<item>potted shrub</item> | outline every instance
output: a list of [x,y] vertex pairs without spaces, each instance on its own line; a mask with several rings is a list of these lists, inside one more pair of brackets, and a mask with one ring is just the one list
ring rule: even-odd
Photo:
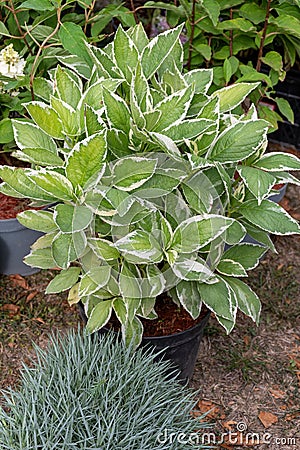
[[[49,103],[30,101],[25,106],[32,119],[13,122],[14,135],[19,148],[14,156],[34,164],[34,168],[21,169],[4,166],[0,168],[3,192],[28,197],[41,203],[58,202],[51,211],[27,211],[19,214],[18,219],[24,226],[46,233],[33,245],[31,253],[24,259],[27,264],[42,268],[60,267],[62,271],[48,284],[47,293],[69,290],[69,303],[82,302],[88,319],[86,328],[92,333],[106,326],[113,314],[119,320],[124,340],[140,345],[143,334],[143,327],[156,316],[155,308],[160,298],[186,311],[196,321],[204,304],[229,334],[234,326],[238,308],[258,322],[261,307],[258,297],[240,278],[246,279],[248,270],[254,268],[268,248],[275,249],[268,233],[281,234],[300,233],[299,225],[278,205],[268,199],[274,184],[281,182],[299,183],[288,171],[300,169],[300,162],[295,156],[278,153],[266,153],[268,124],[258,117],[253,105],[247,114],[239,114],[238,106],[258,86],[254,83],[239,83],[207,94],[212,78],[212,71],[203,69],[183,73],[182,47],[179,39],[181,26],[166,32],[149,41],[141,25],[139,25],[126,31],[119,27],[113,42],[103,49],[85,47],[95,62],[92,78],[84,83],[75,72],[58,66],[53,74],[53,94]],[[241,242],[247,232],[260,244],[256,245]]]

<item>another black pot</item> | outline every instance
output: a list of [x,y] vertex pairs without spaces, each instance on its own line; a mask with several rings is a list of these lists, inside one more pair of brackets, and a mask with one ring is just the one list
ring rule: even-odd
[[[193,327],[181,332],[171,335],[156,337],[143,337],[140,347],[145,348],[154,347],[159,354],[157,360],[161,359],[171,361],[172,363],[172,368],[168,371],[174,375],[178,373],[178,378],[182,384],[187,384],[190,380],[193,374],[196,361],[198,356],[199,346],[203,336],[204,329],[209,319],[210,311],[207,311],[205,315],[201,321]],[[86,325],[87,318],[81,301],[78,305],[80,316]],[[98,332],[101,334],[109,332],[107,328],[103,328]]]
[[23,263],[23,259],[30,251],[30,247],[43,233],[29,229],[20,224],[17,219],[6,219],[4,220],[0,220],[0,273],[5,275],[14,274],[19,274],[23,276],[29,275],[37,272],[41,269],[33,268]]

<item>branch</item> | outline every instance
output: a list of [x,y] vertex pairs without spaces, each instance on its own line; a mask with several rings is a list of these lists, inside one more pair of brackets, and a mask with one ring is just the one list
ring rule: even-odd
[[260,47],[259,49],[256,67],[256,69],[259,73],[260,72],[261,66],[261,58],[263,54],[263,50],[266,37],[267,29],[269,20],[271,5],[272,0],[268,0],[267,2],[266,15],[264,23],[264,28],[263,26],[262,34],[260,42]]

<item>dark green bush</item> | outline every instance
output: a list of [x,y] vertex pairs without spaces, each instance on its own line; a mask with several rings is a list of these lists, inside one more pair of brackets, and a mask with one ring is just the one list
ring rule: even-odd
[[71,331],[66,337],[53,337],[47,352],[36,347],[37,359],[33,368],[23,367],[21,387],[18,391],[9,391],[5,393],[5,403],[0,411],[0,450],[48,450],[52,449],[63,450],[115,450],[120,449],[143,450],[203,448],[203,446],[194,446],[171,439],[166,442],[164,435],[158,440],[158,436],[167,430],[167,435],[185,433],[187,437],[196,430],[205,426],[191,417],[190,413],[193,403],[193,395],[191,391],[179,385],[176,381],[166,377],[167,363],[153,363],[152,353],[143,354],[139,351],[134,353],[121,343],[114,343],[111,336],[94,339]]

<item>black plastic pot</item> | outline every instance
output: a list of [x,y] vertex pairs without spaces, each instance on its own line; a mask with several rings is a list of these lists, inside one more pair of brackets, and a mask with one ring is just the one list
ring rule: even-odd
[[4,220],[0,220],[0,273],[6,275],[15,274],[19,274],[23,276],[29,275],[37,272],[41,269],[33,268],[23,263],[23,259],[30,251],[30,247],[43,233],[29,229],[20,224],[16,219],[6,219]]
[[276,193],[271,195],[268,199],[274,201],[272,202],[278,203],[282,200],[285,195],[287,187],[287,184],[286,184],[279,189],[278,189]]
[[[144,337],[143,338],[140,346],[146,349],[150,347],[154,348],[159,354],[157,360],[167,360],[172,362],[172,366],[168,372],[174,376],[178,374],[178,380],[183,384],[187,384],[190,380],[193,374],[196,361],[198,356],[199,346],[203,336],[204,330],[210,316],[210,311],[207,311],[205,315],[201,321],[193,327],[181,332],[166,336]],[[78,305],[80,316],[86,325],[87,319],[83,305],[80,301]],[[102,328],[99,332],[101,334],[109,332],[108,328]]]

